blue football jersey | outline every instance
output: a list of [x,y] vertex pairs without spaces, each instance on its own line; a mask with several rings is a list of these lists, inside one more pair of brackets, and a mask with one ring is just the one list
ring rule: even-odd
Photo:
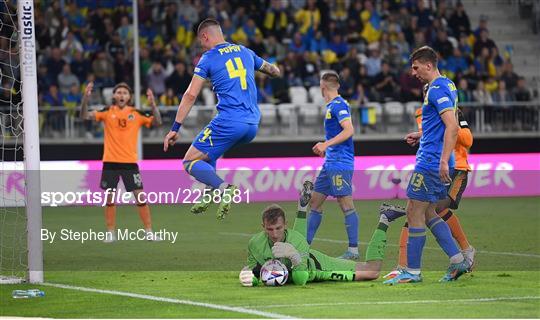
[[[340,133],[343,129],[340,124],[343,120],[350,119],[351,115],[349,105],[346,100],[339,96],[330,101],[326,106],[326,114],[324,124],[326,140],[330,140]],[[325,161],[330,163],[333,162],[341,162],[339,163],[354,165],[354,146],[352,137],[351,137],[339,144],[334,145],[327,148],[325,156]]]
[[[416,157],[416,164],[421,167],[438,171],[443,148],[444,139],[445,125],[440,115],[444,112],[452,112],[454,115],[457,111],[457,90],[454,83],[446,77],[439,77],[430,84],[427,91],[422,108],[422,135]],[[454,168],[454,156],[452,152],[449,162],[449,168]]]
[[233,121],[251,124],[258,124],[260,120],[260,112],[257,103],[257,88],[255,80],[255,71],[259,69],[263,64],[263,59],[259,57],[251,50],[243,46],[229,43],[226,42],[218,45],[204,53],[198,63],[194,70],[194,75],[198,76],[206,80],[210,80],[213,86],[213,90],[217,96],[218,101],[217,105],[218,115],[215,117],[221,121]]

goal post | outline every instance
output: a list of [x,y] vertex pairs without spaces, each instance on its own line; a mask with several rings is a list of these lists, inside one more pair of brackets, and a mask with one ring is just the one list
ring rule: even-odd
[[23,145],[25,172],[25,198],[27,222],[27,233],[28,267],[27,280],[31,283],[38,283],[43,282],[43,249],[40,236],[42,225],[42,215],[40,199],[40,160],[39,137],[39,123],[36,56],[35,26],[34,17],[34,0],[18,0],[17,5],[17,11],[19,30],[20,68],[22,87],[22,101],[24,134]]

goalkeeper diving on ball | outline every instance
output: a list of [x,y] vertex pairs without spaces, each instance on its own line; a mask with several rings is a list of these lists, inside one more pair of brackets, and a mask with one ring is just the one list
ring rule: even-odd
[[261,266],[267,261],[273,259],[278,259],[289,268],[289,277],[288,282],[298,285],[304,285],[308,282],[333,281],[368,281],[378,279],[385,253],[387,238],[386,232],[390,223],[385,215],[381,214],[378,225],[373,234],[366,252],[366,262],[358,262],[332,257],[310,248],[306,240],[306,215],[307,207],[310,201],[313,184],[307,180],[303,185],[298,204],[298,213],[292,230],[288,229],[284,211],[279,205],[273,204],[264,209],[262,217],[262,223],[263,231],[256,234],[249,240],[247,264],[241,271],[239,277],[242,286],[256,286],[262,283],[259,278]]

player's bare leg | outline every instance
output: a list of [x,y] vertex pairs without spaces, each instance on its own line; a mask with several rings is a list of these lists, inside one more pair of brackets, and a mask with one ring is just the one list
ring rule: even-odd
[[116,207],[114,201],[114,195],[111,193],[107,193],[106,202],[105,213],[105,217],[107,229],[106,235],[103,241],[105,243],[111,243],[117,241],[115,229],[116,225],[115,223],[116,213]]
[[359,260],[358,241],[358,232],[359,218],[354,206],[352,196],[343,196],[341,197],[337,197],[337,201],[344,215],[344,222],[349,242],[347,251],[342,255],[338,258],[353,260]]
[[317,230],[320,225],[322,218],[322,206],[326,199],[327,195],[314,191],[313,190],[311,197],[310,206],[311,208],[307,223],[307,230],[306,239],[309,245],[312,242],[314,237]]
[[142,189],[137,189],[133,191],[134,198],[135,196],[136,203],[139,213],[140,218],[143,223],[145,230],[146,236],[146,240],[151,241],[163,241],[160,237],[154,234],[152,230],[152,225],[150,209],[144,198],[144,194]]

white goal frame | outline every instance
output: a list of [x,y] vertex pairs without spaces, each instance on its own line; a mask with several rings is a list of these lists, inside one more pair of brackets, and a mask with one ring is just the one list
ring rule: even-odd
[[42,213],[40,200],[41,196],[40,173],[39,124],[37,82],[36,49],[34,13],[34,0],[18,0],[17,7],[19,44],[20,52],[20,68],[22,87],[23,120],[24,130],[23,146],[25,171],[25,197],[27,225],[28,270],[27,275],[27,281],[31,283],[40,283],[44,282],[43,267],[43,249],[40,235],[42,226]]

